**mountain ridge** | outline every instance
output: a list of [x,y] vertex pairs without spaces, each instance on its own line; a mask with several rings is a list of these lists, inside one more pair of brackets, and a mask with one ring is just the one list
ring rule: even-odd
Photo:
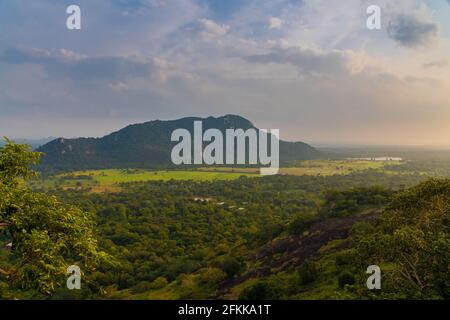
[[[228,114],[220,117],[188,117],[172,120],[154,120],[136,124],[132,124],[99,138],[58,138],[51,141],[36,150],[43,153],[40,167],[41,171],[60,171],[94,169],[127,168],[152,168],[173,167],[170,158],[172,147],[177,143],[170,140],[172,132],[176,129],[183,128],[192,132],[194,121],[202,121],[203,129],[215,128],[223,132],[227,129],[240,129],[247,130],[252,128],[257,129],[250,120],[237,115]],[[303,142],[289,142],[280,140],[280,161],[286,161],[313,159],[320,157],[320,152]]]

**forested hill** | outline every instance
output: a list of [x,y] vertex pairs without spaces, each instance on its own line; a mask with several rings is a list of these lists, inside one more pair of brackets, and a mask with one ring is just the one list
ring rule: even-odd
[[[172,165],[170,157],[172,147],[176,144],[170,141],[171,135],[175,129],[184,128],[192,132],[194,121],[203,120],[203,129],[216,128],[223,132],[227,129],[240,128],[245,130],[256,127],[248,120],[237,115],[228,115],[221,117],[196,118],[192,117],[169,121],[157,120],[128,126],[118,131],[101,138],[86,138],[70,139],[58,138],[40,147],[37,151],[43,152],[40,168],[43,171],[59,171],[89,169],[120,168],[155,168],[167,167]],[[280,141],[280,157],[281,161],[312,159],[319,157],[321,153],[304,142],[292,142]]]

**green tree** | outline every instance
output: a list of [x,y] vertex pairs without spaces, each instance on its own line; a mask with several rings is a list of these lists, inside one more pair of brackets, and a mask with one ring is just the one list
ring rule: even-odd
[[243,290],[239,296],[239,300],[275,300],[280,298],[281,294],[276,288],[265,281],[260,281],[255,284]]
[[318,217],[315,214],[311,213],[304,213],[296,218],[289,224],[288,229],[289,233],[292,235],[301,235],[308,229],[316,222],[318,221]]
[[299,268],[298,270],[300,285],[306,285],[314,282],[317,278],[319,274],[315,263],[311,261],[305,261]]
[[[354,236],[361,265],[367,267],[367,263],[380,265],[383,273],[382,294],[391,298],[415,298],[419,299],[430,298],[450,298],[450,179],[442,180],[432,179],[395,196],[393,201],[382,215],[375,227],[364,232],[360,230]],[[392,266],[387,270],[383,269],[382,264]]]
[[25,181],[37,175],[30,167],[38,163],[40,154],[36,152],[32,152],[29,146],[16,144],[6,138],[6,145],[0,148],[0,230],[12,243],[11,254],[13,258],[7,270],[0,270],[2,276],[8,280],[13,287],[24,289],[34,289],[46,294],[50,294],[63,285],[65,280],[67,267],[75,264],[79,266],[84,274],[95,269],[98,264],[106,260],[107,256],[104,252],[99,251],[93,229],[93,218],[90,214],[75,207],[62,204],[55,197],[33,192],[25,186]]
[[224,271],[228,278],[232,278],[239,274],[245,269],[245,265],[237,259],[233,257],[226,257],[222,264],[222,270]]
[[342,289],[347,285],[353,285],[356,283],[356,279],[352,274],[348,272],[345,272],[339,276],[338,281],[338,285],[340,289]]

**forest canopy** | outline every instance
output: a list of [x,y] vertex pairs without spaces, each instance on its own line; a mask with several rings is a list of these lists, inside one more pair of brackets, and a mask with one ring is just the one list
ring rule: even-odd
[[[90,184],[79,183],[70,189],[59,180],[49,188],[37,180],[30,184],[29,180],[36,176],[31,168],[39,159],[39,153],[33,152],[26,146],[8,142],[0,151],[0,298],[100,299],[322,299],[449,299],[449,262],[450,242],[449,237],[450,179],[430,179],[426,175],[408,174],[395,175],[370,169],[342,175],[320,176],[298,176],[282,175],[260,178],[241,177],[236,179],[203,181],[185,180],[161,180],[117,184],[115,191],[93,192]],[[68,291],[65,285],[67,267],[76,264],[82,269],[82,290]],[[366,270],[369,264],[379,266],[382,273],[381,290],[368,291]]]
[[32,152],[27,145],[19,145],[7,140],[7,144],[0,148],[0,229],[2,237],[10,241],[10,255],[7,266],[1,269],[1,276],[12,288],[31,289],[46,295],[51,294],[65,283],[66,271],[70,265],[77,265],[85,272],[92,270],[108,256],[104,253],[98,250],[97,242],[94,231],[94,221],[92,215],[73,206],[63,204],[54,196],[34,192],[27,188],[25,182],[37,174],[31,170],[31,166],[38,163],[40,154],[36,152]]

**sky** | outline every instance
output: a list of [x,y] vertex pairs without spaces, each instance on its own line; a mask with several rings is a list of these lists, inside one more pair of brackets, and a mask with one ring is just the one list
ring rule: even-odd
[[[434,145],[450,146],[450,0],[200,0],[0,0],[0,135],[19,138],[102,136],[130,124],[160,119],[167,120],[190,116],[219,116],[227,114],[237,114],[247,118],[260,128],[279,129],[282,139],[319,143]],[[73,3],[81,8],[81,30],[68,30],[66,26],[66,8]],[[382,30],[368,30],[366,8],[371,5],[381,6]]]

